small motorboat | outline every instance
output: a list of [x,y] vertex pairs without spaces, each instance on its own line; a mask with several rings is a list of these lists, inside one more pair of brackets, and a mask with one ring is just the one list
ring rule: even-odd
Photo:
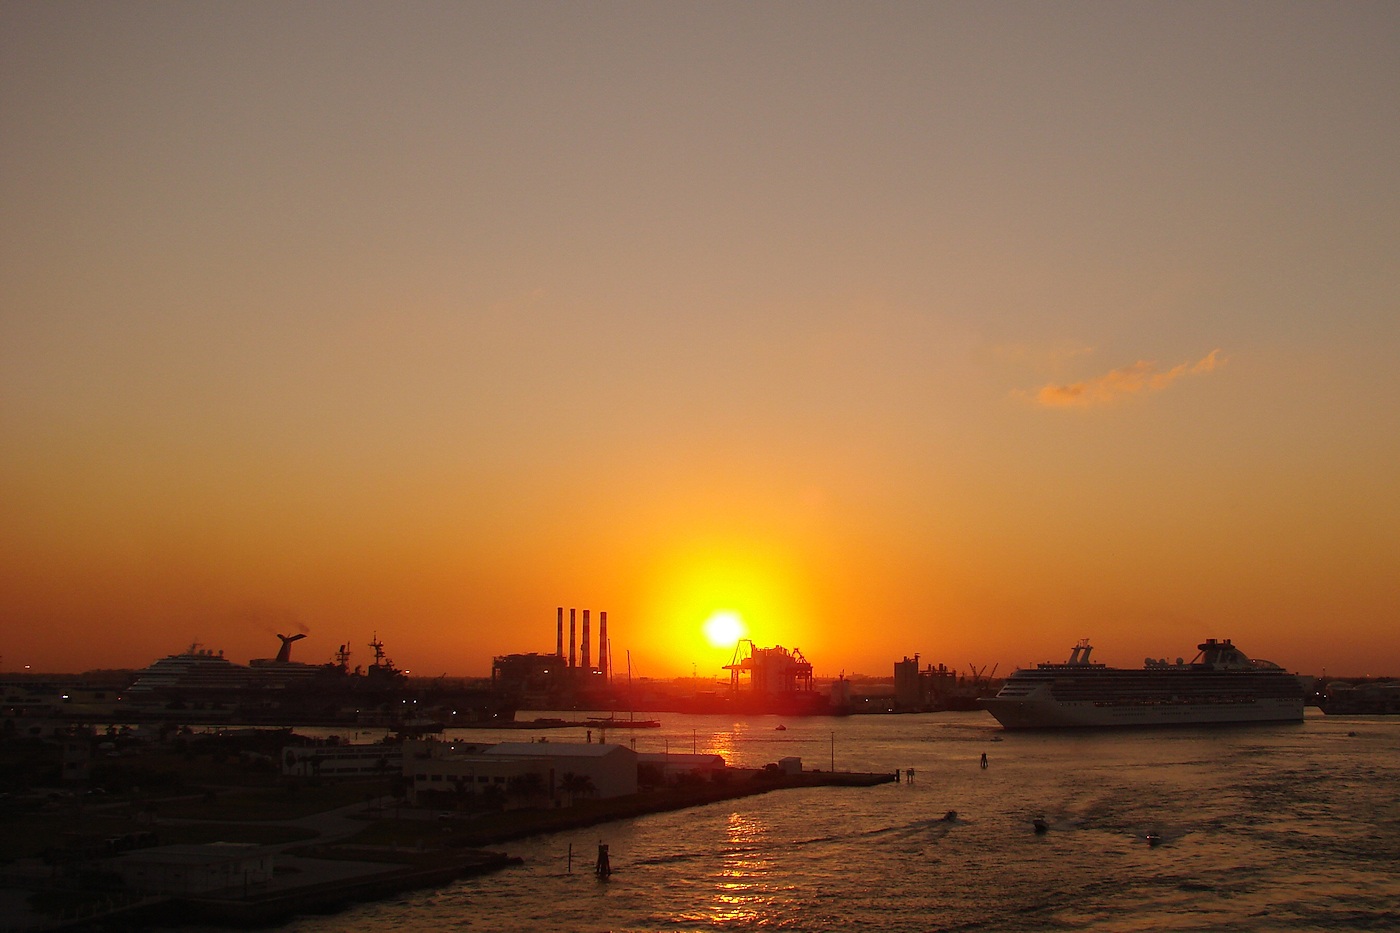
[[1032,820],[1034,832],[1039,835],[1047,832],[1049,827],[1047,822],[1043,817],[1038,817]]
[[1160,835],[1156,832],[1148,832],[1145,837],[1149,847],[1155,847],[1160,844],[1162,840]]

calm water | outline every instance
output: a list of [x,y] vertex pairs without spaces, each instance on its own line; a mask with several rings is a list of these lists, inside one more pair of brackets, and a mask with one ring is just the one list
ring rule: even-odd
[[[837,931],[1020,930],[1400,930],[1400,719],[1326,718],[1312,710],[1302,725],[1083,734],[1003,734],[984,712],[805,720],[748,719],[662,715],[663,728],[636,735],[637,750],[716,751],[738,765],[757,765],[795,754],[809,767],[871,771],[915,768],[915,782],[874,788],[783,791],[675,813],[661,814],[502,846],[526,864],[504,872],[288,925],[296,933],[403,930],[672,931],[754,930]],[[615,875],[604,884],[589,872],[598,842],[608,842]],[[1031,820],[1041,815],[1051,824],[1046,835],[1034,835]],[[547,733],[553,741],[583,739],[582,731]],[[1149,847],[1146,833],[1160,833],[1161,845]]]

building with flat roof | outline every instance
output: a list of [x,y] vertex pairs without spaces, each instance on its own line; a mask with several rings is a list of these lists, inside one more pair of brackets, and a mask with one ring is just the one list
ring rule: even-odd
[[558,807],[568,805],[580,798],[607,798],[634,794],[638,791],[637,753],[626,746],[597,743],[510,742],[487,746],[464,746],[455,748],[447,743],[415,743],[404,757],[403,769],[412,803],[427,806],[448,806],[467,797],[492,793],[501,795],[509,805]]
[[281,756],[282,774],[288,776],[330,778],[356,778],[385,776],[399,772],[404,755],[403,746],[380,744],[345,744],[340,745],[289,746],[284,748]]
[[710,779],[715,774],[724,771],[726,764],[722,756],[715,754],[663,753],[643,753],[638,755],[639,764],[657,768],[662,777],[670,779],[683,775],[699,775]]

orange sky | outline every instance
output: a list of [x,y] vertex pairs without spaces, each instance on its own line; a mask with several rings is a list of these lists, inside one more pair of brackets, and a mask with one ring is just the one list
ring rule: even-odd
[[719,675],[729,653],[706,644],[700,626],[716,610],[740,612],[756,642],[800,648],[821,675],[887,674],[905,654],[961,667],[1061,659],[1086,635],[1112,664],[1186,654],[1212,636],[1305,673],[1400,674],[1400,352],[1400,75],[1395,4],[946,4],[378,5],[0,4],[0,672],[142,665],[197,641],[241,661],[274,653],[276,632],[307,631],[296,656],[321,662],[348,639],[364,664],[374,632],[413,673],[486,675],[493,654],[553,650],[556,606],[608,610],[614,653],[644,676]]

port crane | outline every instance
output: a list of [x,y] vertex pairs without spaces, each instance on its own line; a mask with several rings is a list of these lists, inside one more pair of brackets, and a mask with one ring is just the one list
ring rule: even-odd
[[738,693],[742,674],[748,674],[750,691],[762,694],[781,694],[799,691],[808,692],[812,690],[813,668],[798,649],[789,650],[781,646],[769,648],[756,648],[750,638],[737,641],[732,662],[724,668],[730,672],[730,689]]
[[985,682],[988,683],[993,679],[999,666],[999,661],[992,666],[992,673],[984,678],[988,667],[984,665],[979,669],[973,664],[969,664],[970,671],[972,672],[972,685],[974,688]]

